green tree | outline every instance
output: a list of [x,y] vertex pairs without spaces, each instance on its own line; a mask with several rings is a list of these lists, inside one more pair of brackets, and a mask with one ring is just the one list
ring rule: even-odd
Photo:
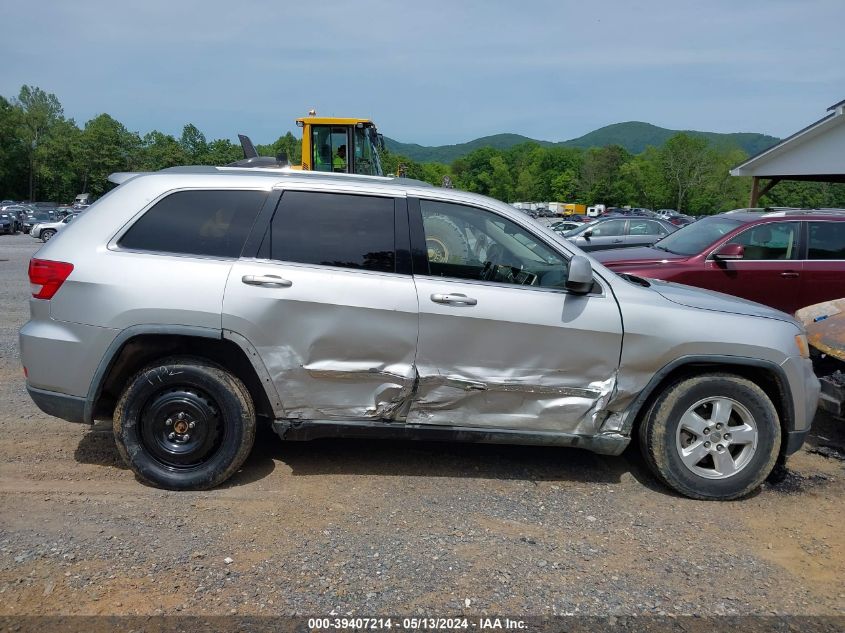
[[19,133],[21,122],[22,112],[20,108],[14,105],[4,98],[0,96],[0,197],[4,198],[9,197],[16,199],[23,197],[26,188],[27,170],[27,156],[23,141]]
[[170,167],[188,164],[189,159],[184,146],[172,136],[155,130],[145,135],[142,140],[141,158],[139,168],[148,171],[154,171]]
[[606,147],[589,149],[585,154],[580,173],[580,191],[582,202],[590,205],[598,203],[617,203],[623,194],[620,188],[621,176],[621,168],[631,157],[630,153],[622,147],[617,145],[611,145]]
[[28,195],[30,200],[36,200],[36,184],[35,180],[40,146],[51,129],[63,116],[62,107],[57,97],[51,93],[47,93],[40,88],[23,85],[20,91],[16,103],[21,110],[19,132],[26,154],[29,172]]
[[243,158],[241,147],[231,142],[227,139],[217,139],[209,142],[206,157],[206,164],[223,166]]
[[192,164],[204,164],[208,150],[208,145],[205,135],[196,128],[192,123],[185,125],[179,142],[188,161]]
[[259,145],[257,149],[260,155],[264,155],[276,157],[280,154],[285,154],[290,165],[299,165],[302,161],[302,153],[301,140],[296,138],[289,130],[285,135],[280,137],[273,143],[269,145]]
[[659,149],[649,146],[640,154],[621,166],[619,175],[621,180],[620,187],[622,198],[617,201],[653,209],[665,208],[671,203],[667,184],[663,171]]
[[681,213],[686,207],[686,202],[696,188],[702,186],[712,169],[714,161],[714,151],[709,148],[706,139],[693,137],[683,133],[679,133],[670,138],[661,149],[661,161],[667,182],[675,202],[674,208]]
[[122,171],[130,171],[138,167],[138,160],[142,143],[137,134],[128,132],[124,126],[107,114],[101,114],[86,123],[82,133],[81,146],[82,168],[82,189],[96,196],[100,196],[107,190],[108,184],[107,178],[110,173]]
[[83,170],[80,162],[82,133],[73,120],[61,119],[52,126],[49,132],[43,139],[37,151],[37,169],[36,173],[41,199],[59,202],[70,202],[82,189],[80,176]]

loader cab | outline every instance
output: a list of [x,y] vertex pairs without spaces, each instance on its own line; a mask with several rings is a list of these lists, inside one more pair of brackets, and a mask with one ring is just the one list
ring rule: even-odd
[[378,152],[383,146],[383,141],[372,121],[361,119],[310,116],[297,119],[297,125],[303,129],[302,146],[302,169],[314,171],[357,174],[379,176],[383,175]]

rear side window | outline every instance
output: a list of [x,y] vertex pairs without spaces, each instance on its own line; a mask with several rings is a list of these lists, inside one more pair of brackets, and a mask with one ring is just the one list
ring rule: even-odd
[[633,236],[646,235],[665,235],[668,231],[663,226],[656,222],[649,220],[640,220],[632,219],[630,222],[629,234]]
[[808,259],[815,260],[845,260],[845,222],[834,222],[809,222],[808,228],[809,230]]
[[119,241],[120,246],[128,249],[180,254],[235,258],[239,256],[256,217],[268,194],[263,191],[241,191],[205,190],[176,192],[161,200],[146,212]]
[[273,259],[284,261],[395,273],[394,199],[390,198],[341,194],[287,191],[283,195],[272,223],[270,252]]

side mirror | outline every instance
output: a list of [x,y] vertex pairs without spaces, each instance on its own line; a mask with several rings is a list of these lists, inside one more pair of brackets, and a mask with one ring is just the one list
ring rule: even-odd
[[589,229],[580,235],[586,239],[587,239],[591,238],[593,234],[593,230],[591,229]]
[[739,260],[744,258],[744,246],[740,244],[728,243],[723,246],[713,254],[714,259],[719,260]]
[[592,290],[594,282],[591,264],[589,259],[582,255],[574,255],[570,261],[568,275],[565,285],[566,289],[575,294],[586,294]]

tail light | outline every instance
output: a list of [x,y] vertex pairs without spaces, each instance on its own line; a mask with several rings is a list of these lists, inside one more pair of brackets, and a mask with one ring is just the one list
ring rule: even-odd
[[73,270],[73,265],[69,263],[47,260],[31,259],[28,272],[32,290],[32,297],[39,299],[51,299],[56,293]]

